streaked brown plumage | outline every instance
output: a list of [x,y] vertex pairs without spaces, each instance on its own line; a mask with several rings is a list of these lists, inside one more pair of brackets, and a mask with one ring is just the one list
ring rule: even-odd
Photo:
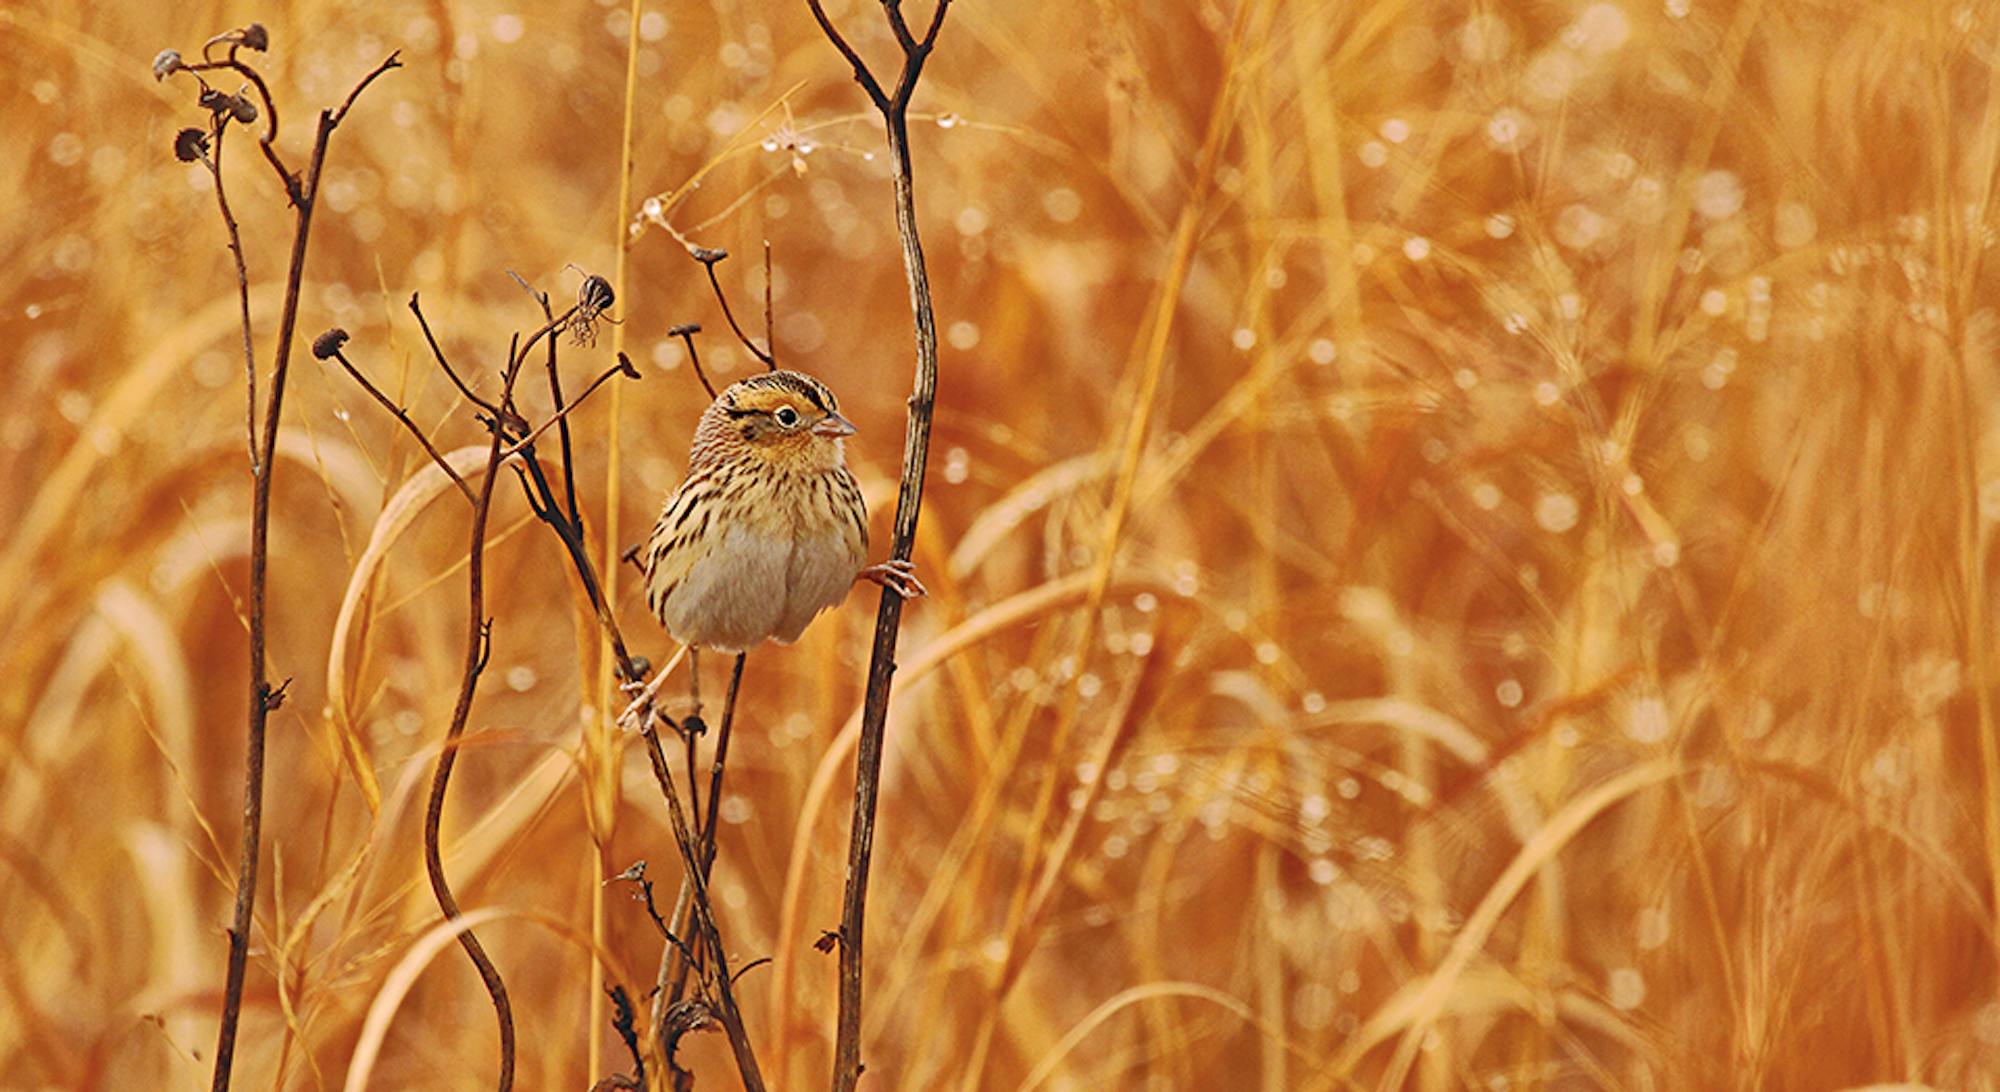
[[906,594],[922,594],[906,563],[866,566],[866,511],[861,493],[845,463],[841,439],[855,430],[839,413],[833,393],[816,378],[790,371],[772,371],[739,381],[723,391],[702,415],[692,443],[688,476],[667,500],[642,555],[648,606],[676,640],[693,647],[740,652],[767,639],[792,643],[819,612],[840,602],[856,578],[873,579]]

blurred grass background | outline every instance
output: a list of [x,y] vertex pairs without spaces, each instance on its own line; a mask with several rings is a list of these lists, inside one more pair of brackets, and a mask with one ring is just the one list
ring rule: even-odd
[[[2000,11],[1955,0],[1362,0],[1023,5],[960,0],[917,97],[916,180],[944,347],[941,403],[917,561],[935,595],[906,614],[871,904],[865,1086],[876,1089],[1994,1087],[2000,1067],[1994,909],[2000,886],[1991,538],[2000,516],[1993,191],[2000,150]],[[336,136],[308,267],[302,334],[346,326],[352,355],[452,448],[481,435],[429,362],[403,303],[414,289],[459,362],[486,376],[534,312],[505,269],[567,297],[636,222],[618,332],[647,379],[580,413],[578,469],[600,551],[607,479],[619,483],[614,547],[636,538],[676,480],[703,396],[666,328],[699,320],[709,368],[745,373],[697,266],[661,224],[737,255],[721,267],[741,310],[755,312],[771,240],[779,360],[828,380],[863,431],[851,447],[885,541],[912,344],[880,132],[802,3],[641,3],[632,181],[635,208],[617,207],[629,7],[617,4],[6,4],[0,291],[0,527],[0,1087],[205,1088],[219,999],[240,805],[247,466],[231,272],[205,171],[172,161],[171,134],[199,120],[189,85],[151,81],[152,54],[261,18],[290,159],[302,163],[313,116],[392,48],[405,56]],[[273,521],[272,676],[294,680],[273,725],[262,880],[238,1087],[341,1088],[369,1009],[437,912],[421,881],[419,789],[448,716],[461,649],[463,516],[449,503],[424,511],[376,574],[354,574],[384,504],[422,456],[346,378],[295,356]],[[558,548],[503,487],[487,569],[496,648],[446,814],[447,868],[515,996],[524,1088],[577,1089],[629,1063],[593,1001],[591,938],[642,993],[661,944],[639,907],[599,882],[642,856],[672,892],[672,840],[636,747],[591,788],[598,665]],[[858,595],[795,646],[751,655],[714,886],[737,963],[771,954],[739,987],[766,1070],[781,1087],[818,1087],[830,1066],[835,964],[809,945],[838,919],[851,762],[835,741],[858,705],[872,598]],[[446,950],[389,1025],[373,1088],[484,1088],[494,1069],[492,1015],[468,965]],[[290,219],[242,133],[229,163],[266,367]],[[1090,604],[1121,449],[1151,368],[1161,377],[1103,603]],[[894,50],[873,4],[827,5],[878,65]],[[373,815],[340,758],[342,724],[361,735],[384,801]],[[705,1087],[735,1086],[719,1035],[684,1046]],[[622,579],[626,627],[657,661],[667,648]],[[336,648],[334,617],[350,591],[371,604]],[[566,352],[573,383],[609,362],[601,348]]]

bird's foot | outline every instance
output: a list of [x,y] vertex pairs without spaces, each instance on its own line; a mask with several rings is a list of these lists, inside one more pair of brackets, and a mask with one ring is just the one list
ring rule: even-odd
[[628,681],[620,684],[619,690],[635,697],[618,717],[617,722],[621,727],[629,731],[641,730],[653,715],[654,703],[658,692],[674,663],[670,662],[646,682]]
[[856,579],[873,582],[895,593],[905,600],[928,596],[928,590],[916,576],[914,564],[907,560],[893,559],[866,567],[858,573]]

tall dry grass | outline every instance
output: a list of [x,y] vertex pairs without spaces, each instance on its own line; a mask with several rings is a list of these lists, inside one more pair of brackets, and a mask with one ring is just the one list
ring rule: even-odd
[[[917,558],[935,596],[907,614],[877,848],[863,1084],[884,1088],[1994,1087],[2000,1073],[2000,801],[1990,542],[2000,516],[1993,191],[2000,150],[2000,12],[1983,2],[1751,0],[1022,5],[961,1],[918,98],[917,185],[945,340],[937,446]],[[339,323],[447,450],[483,435],[432,371],[401,303],[416,289],[457,359],[491,369],[510,329],[535,322],[507,267],[559,292],[616,264],[627,36],[629,5],[22,4],[0,10],[5,357],[0,472],[0,1085],[16,1089],[202,1087],[217,1014],[239,806],[247,474],[229,262],[204,173],[170,158],[187,97],[148,78],[152,53],[262,17],[291,136],[391,47],[406,57],[341,131],[307,274],[306,331]],[[448,505],[389,504],[423,457],[349,382],[299,363],[281,450],[271,589],[273,676],[295,680],[272,729],[265,870],[238,1073],[243,1088],[340,1089],[365,1044],[376,1088],[485,1088],[495,1065],[491,1013],[423,888],[417,807],[458,676],[462,522]],[[863,430],[854,450],[884,537],[911,340],[879,131],[802,4],[640,4],[631,186],[687,237],[731,249],[729,288],[756,299],[759,240],[773,241],[779,360],[825,377]],[[487,563],[495,652],[446,814],[447,867],[516,998],[523,1087],[580,1089],[625,1060],[593,991],[593,935],[609,982],[649,983],[660,945],[642,910],[599,881],[641,856],[668,875],[673,847],[640,753],[583,758],[605,689],[558,550],[503,488]],[[773,956],[740,985],[766,1073],[785,1088],[818,1087],[830,1067],[835,962],[810,946],[837,918],[867,613],[858,598],[791,647],[751,656],[714,889],[737,960]],[[651,223],[631,243],[621,336],[650,375],[624,395],[613,453],[608,401],[579,414],[579,470],[594,534],[645,526],[678,473],[701,395],[666,327],[721,318],[681,245]],[[252,154],[232,164],[266,353],[285,216]],[[706,1088],[733,1086],[720,1036],[685,1047]],[[871,56],[892,50],[870,5],[848,0],[843,24]],[[741,375],[748,357],[709,336],[704,360]],[[620,604],[632,632],[653,634],[626,580]]]

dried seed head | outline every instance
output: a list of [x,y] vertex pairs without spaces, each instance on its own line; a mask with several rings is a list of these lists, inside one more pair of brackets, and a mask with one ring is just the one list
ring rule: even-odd
[[208,150],[208,138],[203,130],[191,127],[180,130],[176,135],[174,142],[174,150],[177,159],[183,162],[194,162],[205,157]]
[[222,92],[211,87],[204,86],[199,93],[198,102],[201,107],[217,114],[227,113],[233,110],[234,97],[227,95]]
[[695,247],[689,250],[694,259],[705,264],[712,264],[728,258],[729,254],[726,249],[717,248]]
[[232,98],[231,116],[240,123],[248,124],[254,122],[258,116],[256,105],[246,97],[239,95]]
[[683,323],[671,327],[668,332],[669,336],[689,336],[701,332],[702,328],[698,323]]
[[268,50],[269,42],[268,30],[260,23],[253,22],[240,31],[239,41],[244,47],[261,52]]
[[620,373],[629,378],[635,380],[641,379],[642,376],[627,354],[621,351],[617,354]]
[[185,67],[181,55],[177,50],[169,49],[164,49],[157,54],[152,63],[152,70],[156,81],[163,81],[169,75]]
[[335,358],[340,352],[350,335],[342,328],[336,327],[329,329],[317,337],[312,344],[312,352],[315,358],[323,361]]

